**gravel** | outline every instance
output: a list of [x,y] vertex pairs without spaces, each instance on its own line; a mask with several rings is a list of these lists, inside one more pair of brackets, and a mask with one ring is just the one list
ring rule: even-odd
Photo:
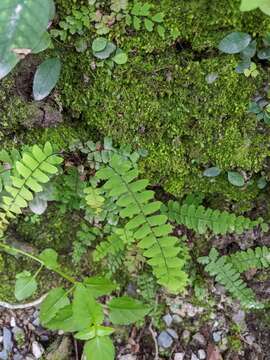
[[165,349],[170,348],[173,343],[173,338],[169,335],[167,331],[162,331],[159,335],[157,341],[159,346]]

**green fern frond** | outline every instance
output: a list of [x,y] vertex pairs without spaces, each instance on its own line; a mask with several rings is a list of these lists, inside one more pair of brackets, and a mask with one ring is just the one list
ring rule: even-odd
[[33,201],[34,194],[43,190],[43,185],[49,181],[51,175],[57,174],[58,170],[57,165],[62,162],[62,158],[53,153],[53,150],[51,144],[47,142],[43,149],[36,145],[33,146],[30,151],[23,152],[21,159],[15,162],[11,178],[11,185],[6,185],[4,190],[8,193],[2,197],[0,221],[0,228],[8,218],[13,218],[17,214],[21,214],[21,209],[27,207],[29,201]]
[[147,263],[152,266],[154,273],[158,280],[159,284],[163,285],[173,292],[177,292],[183,289],[186,283],[186,275],[182,269],[184,265],[184,261],[178,257],[180,250],[179,241],[176,237],[169,235],[172,231],[172,226],[167,223],[168,217],[159,213],[161,205],[159,201],[154,201],[154,192],[146,189],[148,185],[148,180],[143,179],[137,180],[139,173],[137,167],[130,161],[120,156],[114,155],[111,160],[108,167],[98,171],[96,175],[99,179],[107,180],[103,187],[109,196],[117,198],[116,204],[121,208],[120,213],[120,217],[129,221],[124,228],[134,233],[134,239],[137,243],[138,247],[143,250],[143,255],[148,259]]
[[99,188],[87,187],[84,191],[86,195],[85,199],[88,206],[90,206],[90,208],[94,209],[96,214],[99,214],[102,210],[103,205],[105,201],[105,198],[100,195],[101,191]]
[[260,219],[254,221],[242,216],[236,216],[236,215],[225,211],[221,212],[221,211],[203,207],[202,205],[198,206],[195,205],[181,204],[175,201],[169,201],[168,206],[163,206],[162,212],[167,215],[170,221],[184,226],[201,234],[205,234],[208,230],[213,231],[213,233],[217,235],[219,234],[224,235],[227,233],[234,233],[241,234],[245,231],[255,227],[262,223],[262,220]]
[[199,262],[205,265],[205,269],[211,276],[215,277],[216,281],[224,286],[231,294],[235,298],[239,300],[244,307],[251,308],[260,308],[264,305],[256,301],[256,297],[254,293],[240,277],[240,272],[235,268],[233,264],[229,262],[229,257],[225,256],[220,256],[216,249],[212,248],[208,257],[203,257],[198,259],[198,263]]
[[254,269],[261,269],[265,268],[270,267],[270,249],[264,246],[262,247],[258,247],[254,249],[249,249],[246,251],[239,251],[227,257],[227,261],[233,264],[234,268],[241,273],[253,268]]

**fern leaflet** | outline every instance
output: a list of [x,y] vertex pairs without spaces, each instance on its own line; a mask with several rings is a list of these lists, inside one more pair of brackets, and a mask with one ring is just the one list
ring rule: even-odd
[[241,273],[253,268],[254,269],[261,269],[265,268],[270,267],[270,249],[264,246],[262,247],[258,247],[254,249],[249,249],[246,251],[239,251],[227,257],[227,261],[233,264],[234,268]]
[[221,212],[221,211],[203,207],[202,205],[198,206],[191,204],[181,204],[175,201],[169,201],[168,206],[162,206],[162,212],[167,215],[170,221],[184,226],[201,234],[205,234],[209,229],[216,235],[220,234],[233,233],[242,234],[246,230],[252,229],[262,223],[262,219],[254,220],[254,221],[242,216],[236,216],[236,215],[225,211]]

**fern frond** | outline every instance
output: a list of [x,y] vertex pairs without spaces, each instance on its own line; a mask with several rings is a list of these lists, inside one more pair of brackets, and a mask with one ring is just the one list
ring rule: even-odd
[[58,171],[57,165],[62,162],[62,158],[53,153],[53,150],[51,144],[47,142],[43,149],[36,145],[33,146],[30,150],[23,153],[21,159],[15,162],[15,167],[12,173],[11,180],[11,184],[5,186],[5,191],[8,193],[2,197],[2,202],[0,206],[2,210],[0,216],[0,229],[8,218],[14,218],[16,214],[21,214],[23,208],[27,207],[29,201],[33,201],[34,194],[43,190],[43,185],[49,181],[49,177],[57,173]]
[[172,232],[172,226],[167,223],[168,217],[159,213],[161,205],[159,201],[154,201],[154,192],[146,189],[148,185],[148,180],[143,179],[137,180],[139,174],[137,169],[132,162],[120,156],[114,155],[111,160],[108,167],[98,171],[96,175],[99,179],[107,180],[103,187],[109,196],[117,198],[116,204],[121,208],[120,213],[120,217],[129,221],[124,228],[134,233],[134,239],[137,243],[138,247],[143,250],[143,255],[148,259],[147,263],[152,266],[154,273],[160,284],[166,287],[172,292],[176,292],[183,289],[187,280],[186,275],[182,269],[184,265],[184,261],[178,257],[180,250],[177,238],[169,234]]
[[239,300],[244,307],[251,308],[260,308],[264,306],[256,301],[256,297],[254,293],[240,277],[240,272],[235,268],[233,264],[228,261],[229,257],[225,256],[220,256],[216,249],[213,248],[210,252],[209,256],[197,259],[199,262],[206,265],[205,269],[211,276],[215,277],[216,281],[224,286],[231,294],[235,298]]
[[217,235],[219,234],[224,235],[227,233],[233,233],[242,234],[246,230],[252,229],[262,223],[262,219],[254,220],[241,216],[236,216],[235,214],[224,211],[215,210],[201,206],[203,205],[197,206],[195,205],[181,204],[175,201],[169,201],[167,207],[163,205],[162,212],[167,215],[170,221],[184,226],[201,234],[205,234],[209,230]]
[[105,198],[100,195],[101,191],[99,188],[87,187],[84,191],[86,195],[85,199],[88,206],[90,206],[90,208],[94,209],[96,214],[99,214],[102,210],[103,205],[105,201]]
[[227,257],[227,261],[233,264],[234,268],[241,273],[253,268],[254,269],[261,269],[265,268],[270,267],[270,249],[264,246],[262,247],[258,247],[254,249],[249,249],[246,251],[239,251]]

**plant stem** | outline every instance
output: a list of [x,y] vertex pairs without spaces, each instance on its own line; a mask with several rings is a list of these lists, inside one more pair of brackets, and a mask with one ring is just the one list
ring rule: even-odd
[[[46,265],[42,260],[35,256],[22,250],[15,248],[1,242],[0,243],[0,247],[1,247],[7,251],[10,252],[14,252],[18,254],[20,254],[31,259],[40,264],[41,264],[41,268],[44,266],[46,267]],[[55,268],[53,269],[49,269],[61,276],[61,277],[74,284],[77,282],[74,278],[66,274],[59,269]],[[39,271],[42,269],[37,270]]]

